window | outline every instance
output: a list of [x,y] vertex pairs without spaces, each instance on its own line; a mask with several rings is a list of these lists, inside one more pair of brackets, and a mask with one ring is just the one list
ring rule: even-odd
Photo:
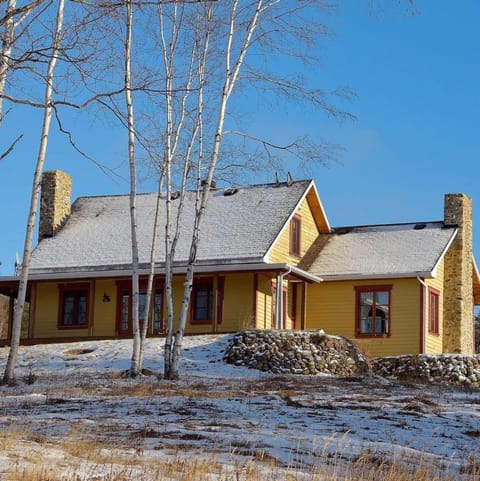
[[363,286],[355,288],[356,294],[356,337],[384,337],[390,335],[390,314],[391,286]]
[[59,325],[60,328],[86,328],[88,324],[89,298],[89,293],[90,285],[87,283],[83,284],[60,285],[60,302]]
[[214,278],[201,278],[194,281],[192,292],[191,322],[197,324],[211,324],[214,320],[214,314],[215,302],[217,303],[217,310],[216,315],[217,319],[217,323],[221,324],[223,315],[223,290],[224,278],[218,278],[217,285],[217,299],[215,301],[214,288]]
[[439,292],[434,289],[429,288],[429,311],[428,316],[429,322],[428,327],[429,333],[437,335],[439,334]]
[[295,215],[292,219],[290,223],[290,255],[301,256],[301,218],[299,215]]

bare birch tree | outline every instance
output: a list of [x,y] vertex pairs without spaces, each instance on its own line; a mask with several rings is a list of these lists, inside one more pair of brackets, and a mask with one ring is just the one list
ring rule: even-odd
[[27,288],[33,237],[42,175],[46,156],[52,113],[52,99],[55,69],[61,44],[61,38],[64,14],[64,0],[58,0],[56,19],[54,34],[45,82],[44,110],[42,128],[33,182],[23,254],[18,293],[14,310],[10,348],[3,378],[3,382],[7,384],[13,382],[15,378],[15,370],[20,340],[22,321],[24,310]]
[[128,154],[130,177],[130,192],[129,196],[130,202],[131,247],[132,253],[132,316],[133,344],[130,371],[130,376],[135,376],[139,374],[141,369],[140,363],[141,359],[141,337],[139,321],[139,260],[137,234],[136,188],[137,190],[135,147],[135,137],[134,110],[132,86],[132,44],[133,22],[133,4],[132,0],[126,0],[126,26],[125,49],[125,83],[124,87],[127,116],[128,146]]
[[[15,67],[15,61],[12,57],[13,47],[16,41],[15,34],[16,29],[26,20],[36,7],[42,4],[45,0],[35,0],[20,6],[17,5],[17,0],[7,0],[7,4],[4,15],[0,20],[0,27],[2,27],[0,57],[0,128],[5,116],[3,105],[4,105],[4,94],[6,86],[8,73],[11,69]],[[0,160],[7,156],[23,136],[19,134],[10,144],[0,156]]]
[[[266,152],[281,150],[303,160],[312,154],[311,160],[323,160],[332,153],[322,145],[303,139],[295,139],[287,145],[281,146],[252,134],[236,129],[225,130],[225,123],[231,116],[229,104],[232,94],[239,84],[263,94],[277,96],[295,102],[303,102],[322,109],[332,116],[345,117],[349,116],[332,105],[330,97],[348,95],[348,90],[329,92],[316,88],[308,88],[300,77],[287,77],[272,70],[267,60],[264,66],[258,59],[289,57],[305,63],[314,62],[316,56],[310,48],[314,45],[316,36],[325,34],[325,28],[312,13],[329,8],[328,3],[309,0],[300,4],[292,0],[229,0],[222,2],[207,2],[190,7],[176,5],[160,7],[161,46],[163,71],[166,81],[163,108],[165,115],[164,130],[165,220],[165,291],[167,307],[167,322],[165,348],[165,377],[172,379],[177,378],[183,336],[189,312],[195,264],[211,186],[220,161],[220,148],[227,133],[261,144]],[[193,183],[196,195],[189,256],[187,261],[182,301],[176,327],[173,300],[173,266],[187,187]],[[180,199],[176,201],[176,213],[172,209],[172,196],[175,184],[180,190]],[[248,52],[254,53],[258,60],[246,63]],[[186,111],[189,122],[187,126],[181,122]],[[185,147],[181,154],[176,149],[180,143]],[[190,102],[186,110],[184,100],[188,97]],[[192,162],[192,151],[197,160]],[[182,96],[179,91],[189,92]],[[208,111],[208,122],[204,117]]]

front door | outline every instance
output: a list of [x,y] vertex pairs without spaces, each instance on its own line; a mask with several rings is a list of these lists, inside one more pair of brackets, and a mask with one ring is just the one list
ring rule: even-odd
[[[132,291],[131,280],[126,281],[121,281],[117,282],[117,320],[116,325],[117,335],[127,337],[133,335],[132,312]],[[155,335],[163,332],[162,312],[163,310],[163,289],[157,286],[153,291],[152,300],[150,308],[149,323],[147,333],[151,335]],[[146,288],[146,281],[140,281],[139,304],[139,314],[140,328],[142,328],[144,321],[144,315],[147,297]]]

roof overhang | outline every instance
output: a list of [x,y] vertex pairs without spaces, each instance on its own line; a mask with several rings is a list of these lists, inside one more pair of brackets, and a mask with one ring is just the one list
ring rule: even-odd
[[423,272],[415,272],[393,273],[353,273],[349,274],[329,275],[320,275],[323,282],[341,281],[358,280],[374,280],[387,279],[410,278],[415,278],[419,277],[424,278],[434,278],[433,272],[427,271]]
[[[224,264],[196,265],[193,272],[197,274],[217,273],[222,272],[226,273],[245,272],[266,272],[285,273],[299,280],[311,283],[317,283],[322,281],[322,279],[299,268],[285,263],[240,263],[236,264]],[[30,272],[29,281],[62,280],[75,279],[98,278],[127,277],[132,275],[132,268],[123,264],[122,266],[86,267],[81,267]],[[181,275],[186,273],[187,265],[178,265],[173,267],[173,274]],[[0,284],[5,283],[14,283],[19,281],[19,277],[15,276],[8,277],[0,277]],[[142,265],[139,270],[139,275],[143,276],[147,276],[150,271],[148,265]],[[155,268],[155,274],[160,275],[165,274],[165,269],[163,265]]]

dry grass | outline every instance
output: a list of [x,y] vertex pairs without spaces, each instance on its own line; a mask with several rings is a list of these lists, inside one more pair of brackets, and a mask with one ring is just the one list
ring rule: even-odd
[[[0,434],[0,456],[9,460],[9,473],[0,473],[0,481],[296,481],[451,481],[459,479],[457,466],[457,475],[450,475],[431,463],[431,458],[409,458],[368,451],[352,459],[353,454],[346,452],[331,453],[327,446],[322,452],[292,452],[290,464],[283,459],[267,441],[255,442],[242,419],[217,416],[214,402],[203,401],[204,413],[211,409],[209,416],[200,423],[193,400],[244,398],[256,409],[257,404],[268,405],[270,399],[282,400],[288,406],[305,405],[333,415],[338,403],[350,403],[350,409],[370,409],[382,394],[382,387],[370,392],[367,385],[364,393],[357,393],[354,403],[344,394],[335,397],[330,407],[322,401],[315,405],[309,397],[328,388],[322,379],[308,380],[282,376],[251,380],[224,380],[220,383],[207,379],[196,378],[180,383],[174,383],[151,376],[134,379],[104,373],[86,375],[79,379],[53,378],[39,387],[39,392],[46,396],[45,405],[36,398],[19,401],[17,408],[29,416],[38,415],[40,419],[46,410],[54,417],[50,425],[39,422],[36,426],[21,422],[15,425],[4,420]],[[414,391],[412,396],[398,400],[413,410],[428,408],[435,413],[438,404],[422,392]],[[470,456],[459,470],[463,481],[480,481],[479,459]],[[224,446],[215,435],[228,430],[231,425],[238,430],[235,440]],[[98,422],[89,406],[103,403],[106,422]],[[109,415],[125,416],[126,421],[120,434],[115,423],[109,424]],[[70,413],[77,413],[62,431],[58,431],[57,416],[67,419]],[[182,426],[177,430],[168,428],[169,419],[164,413],[174,414]],[[109,411],[123,405],[122,398],[139,398],[127,410]],[[143,413],[159,413],[158,423],[149,424]],[[315,465],[301,470],[301,457],[314,459]],[[473,430],[466,433],[475,441],[479,432]],[[184,397],[183,405],[166,398]],[[353,381],[340,380],[348,389]],[[57,431],[51,433],[43,430],[46,425]],[[8,414],[6,406],[1,414]]]
[[[109,464],[102,463],[85,465],[73,464],[61,471],[51,466],[43,465],[17,467],[5,477],[5,481],[186,481],[358,481],[456,481],[458,477],[424,465],[411,468],[403,464],[393,464],[374,457],[363,458],[354,463],[346,465],[338,460],[331,461],[325,460],[317,465],[313,472],[307,473],[288,468],[278,467],[270,460],[268,462],[251,459],[243,463],[228,464],[200,456],[191,458],[180,456],[168,461],[144,460],[131,456],[130,463],[114,464],[117,458],[111,459]],[[474,474],[462,479],[479,479]]]
[[[157,453],[153,449],[145,453],[140,439],[137,447],[133,444],[112,447],[112,443],[107,440],[93,438],[86,428],[80,424],[73,424],[66,436],[59,438],[41,439],[24,427],[17,431],[13,430],[0,436],[0,450],[4,454],[14,450],[15,446],[28,444],[28,449],[11,457],[11,469],[0,479],[7,481],[222,481],[455,481],[459,479],[458,474],[449,474],[445,467],[435,467],[429,458],[401,456],[394,461],[388,456],[368,450],[353,460],[341,452],[330,454],[327,449],[317,455],[317,461],[314,467],[307,470],[298,469],[292,460],[292,466],[282,465],[278,460],[263,450],[246,442],[232,445],[229,452],[207,453],[193,450],[189,442],[182,446],[178,445],[168,454]],[[466,460],[461,472],[463,481],[478,481],[480,474],[479,459],[472,457]]]

